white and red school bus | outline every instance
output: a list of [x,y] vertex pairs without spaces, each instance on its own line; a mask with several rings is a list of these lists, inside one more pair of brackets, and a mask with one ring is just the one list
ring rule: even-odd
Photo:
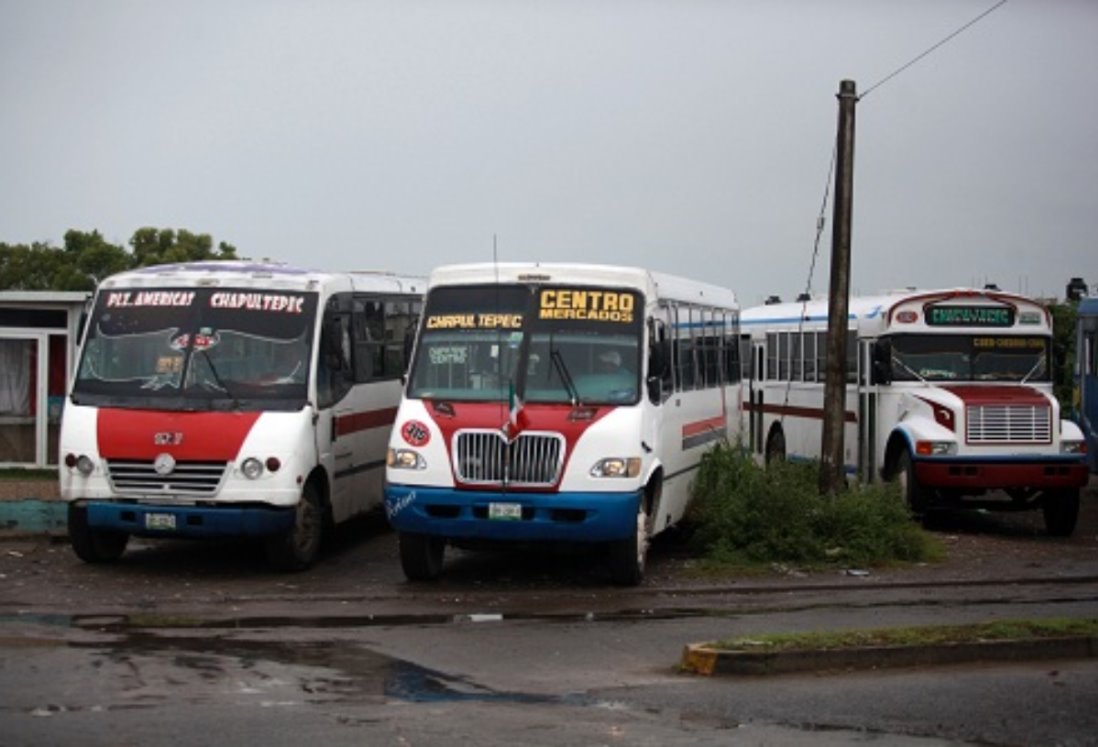
[[270,562],[283,570],[303,569],[314,561],[326,527],[381,504],[385,450],[401,394],[401,378],[426,286],[422,279],[372,272],[327,273],[273,264],[216,261],[147,267],[109,277],[100,284],[90,312],[62,420],[59,465],[61,495],[68,503],[68,531],[76,555],[91,563],[120,558],[131,535],[163,537],[262,536]]
[[731,290],[637,268],[577,264],[491,263],[440,267],[432,273],[404,396],[391,437],[386,474],[386,511],[399,536],[402,566],[409,580],[428,580],[441,573],[445,544],[470,547],[495,543],[600,543],[608,550],[610,575],[617,584],[636,584],[642,579],[649,538],[680,521],[690,498],[690,482],[706,449],[720,439],[737,435],[739,383],[738,306]]
[[[979,507],[1000,510],[1043,510],[1047,530],[1056,536],[1073,533],[1079,508],[1079,488],[1087,483],[1086,445],[1078,426],[1062,418],[1060,406],[1051,389],[1051,314],[1035,300],[995,290],[960,289],[928,291],[907,290],[873,297],[851,298],[849,311],[844,442],[845,470],[865,481],[898,478],[908,504],[916,515],[941,506]],[[744,310],[740,322],[753,350],[743,406],[749,417],[749,442],[759,458],[820,458],[829,305],[823,300],[765,305]]]

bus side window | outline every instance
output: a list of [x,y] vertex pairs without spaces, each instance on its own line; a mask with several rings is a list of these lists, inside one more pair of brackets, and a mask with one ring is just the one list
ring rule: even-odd
[[353,321],[354,341],[355,381],[362,383],[382,377],[383,363],[384,308],[381,299],[362,297],[356,297],[354,301],[354,314]]
[[385,341],[384,374],[386,378],[398,378],[403,375],[407,367],[410,345],[409,341],[413,336],[418,320],[418,313],[409,301],[402,300],[398,301],[387,301],[385,305],[384,336]]
[[871,383],[874,384],[887,385],[891,383],[891,344],[889,340],[881,339],[873,343],[872,350],[872,360]]
[[649,400],[654,404],[658,404],[666,400],[673,388],[671,352],[665,321],[653,318],[648,319],[650,345],[647,386]]
[[335,304],[329,304],[329,308],[325,310],[322,326],[318,365],[317,389],[318,393],[318,406],[322,408],[329,407],[344,397],[353,385],[354,373],[352,366],[351,348],[350,313],[335,310]]

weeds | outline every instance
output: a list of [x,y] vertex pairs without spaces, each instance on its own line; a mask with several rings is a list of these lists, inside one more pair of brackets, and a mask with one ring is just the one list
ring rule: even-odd
[[1012,620],[973,624],[926,626],[789,633],[771,633],[726,639],[713,644],[717,649],[767,651],[772,650],[839,649],[872,646],[904,646],[966,643],[1007,640],[1023,640],[1077,636],[1098,636],[1098,619],[1053,618],[1044,620]]
[[856,485],[834,497],[820,497],[817,488],[817,469],[815,464],[776,462],[763,469],[738,447],[721,444],[704,458],[695,485],[690,520],[697,526],[693,539],[707,559],[718,565],[755,565],[769,563],[789,563],[811,566],[841,565],[877,566],[895,562],[913,562],[939,559],[943,553],[940,543],[912,520],[895,484]]

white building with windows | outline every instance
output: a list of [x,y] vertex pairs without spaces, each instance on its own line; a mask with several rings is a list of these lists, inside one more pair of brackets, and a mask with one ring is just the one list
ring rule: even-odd
[[91,292],[29,291],[0,291],[0,467],[44,468],[58,464],[58,437],[66,390],[74,365],[80,321]]

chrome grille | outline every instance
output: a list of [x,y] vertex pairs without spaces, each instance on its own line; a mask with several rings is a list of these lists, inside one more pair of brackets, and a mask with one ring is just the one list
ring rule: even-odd
[[523,433],[509,444],[500,432],[494,430],[458,431],[455,438],[454,458],[456,474],[460,480],[467,483],[542,486],[554,485],[558,478],[563,460],[564,440],[559,434],[547,433]]
[[968,407],[966,413],[966,438],[969,443],[1051,443],[1051,414],[1049,406],[1037,405],[982,405]]
[[225,472],[226,462],[177,462],[172,473],[168,475],[160,475],[155,470],[152,461],[133,461],[107,460],[107,475],[114,489],[120,493],[155,493],[197,495],[207,496],[215,494]]

